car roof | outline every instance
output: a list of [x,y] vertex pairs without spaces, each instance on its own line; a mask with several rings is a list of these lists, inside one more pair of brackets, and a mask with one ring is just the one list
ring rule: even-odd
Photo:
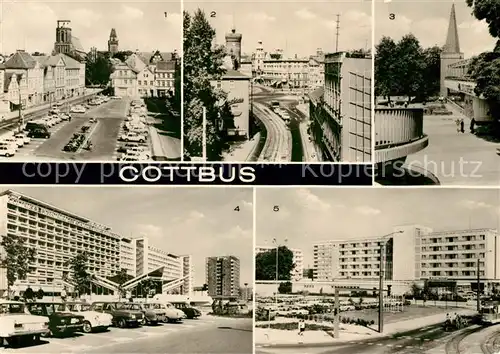
[[24,303],[20,301],[16,301],[4,299],[0,299],[0,305],[3,304],[24,304]]

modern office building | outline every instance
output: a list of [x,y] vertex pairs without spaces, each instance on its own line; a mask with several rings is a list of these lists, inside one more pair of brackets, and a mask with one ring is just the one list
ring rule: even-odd
[[208,286],[208,295],[212,297],[240,297],[240,262],[238,258],[234,256],[223,256],[221,257],[208,257],[206,260],[206,283]]
[[478,262],[481,281],[500,284],[500,236],[496,230],[490,229],[476,229],[441,231],[434,231],[428,227],[416,225],[394,227],[393,233],[383,238],[376,238],[356,239],[344,241],[327,241],[319,243],[313,245],[314,253],[314,281],[327,282],[340,280],[358,282],[372,281],[379,276],[380,256],[381,244],[386,243],[383,249],[384,279],[399,282],[411,282],[438,279],[444,279],[456,281],[460,285],[466,285],[477,280]]
[[372,75],[371,60],[369,56],[362,57],[354,56],[344,52],[325,54],[324,63],[324,89],[318,89],[310,94],[316,97],[318,92],[323,94],[320,100],[316,99],[310,99],[311,129],[315,143],[320,149],[322,153],[321,161],[348,162],[371,162],[372,158],[371,119],[371,79]]
[[[108,280],[124,268],[130,276],[135,278],[124,284],[131,287],[154,272],[157,280],[162,280],[164,292],[177,289],[183,294],[187,294],[191,281],[186,284],[186,280],[192,278],[189,256],[179,256],[170,254],[149,244],[149,240],[145,237],[132,239],[120,236],[106,226],[39,200],[13,191],[9,190],[0,194],[0,235],[14,235],[24,238],[26,246],[37,249],[36,260],[30,267],[30,272],[25,279],[19,279],[14,285],[14,290],[23,291],[29,286],[35,289],[42,288],[45,292],[56,293],[60,292],[64,286],[72,286],[64,280],[70,273],[65,263],[80,252],[87,252],[89,261],[87,269],[96,285],[112,292],[116,290],[116,284]],[[6,269],[0,269],[0,294],[6,290]],[[4,250],[0,250],[0,256],[4,256]]]
[[[293,262],[295,266],[291,273],[291,279],[297,281],[302,279],[304,270],[304,259],[302,250],[290,248],[289,249],[293,254]],[[269,251],[277,248],[270,246],[257,246],[255,252],[257,254]]]

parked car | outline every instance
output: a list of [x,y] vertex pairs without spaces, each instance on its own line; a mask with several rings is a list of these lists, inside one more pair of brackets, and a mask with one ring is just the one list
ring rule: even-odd
[[96,302],[91,305],[91,311],[106,313],[112,315],[112,321],[113,325],[120,328],[133,327],[138,327],[142,325],[144,321],[144,316],[140,310],[123,308],[123,303],[117,302]]
[[23,146],[25,144],[20,145],[18,139],[17,139],[13,137],[4,137],[6,138],[2,138],[1,141],[5,142],[15,147],[15,148],[17,152],[18,148]]
[[58,336],[65,334],[71,334],[77,332],[81,332],[83,329],[84,316],[72,314],[73,313],[63,312],[56,310],[57,303],[43,302],[36,302],[34,303],[27,303],[26,305],[29,311],[32,315],[45,316],[49,321],[49,335]]
[[92,123],[96,123],[97,121],[97,119],[92,117],[92,118],[89,119],[89,122]]
[[27,135],[31,138],[42,138],[46,139],[50,138],[51,134],[45,127],[45,129],[39,128],[41,129],[34,129],[29,131]]
[[197,318],[201,316],[201,311],[200,311],[186,302],[180,301],[182,302],[171,302],[172,305],[176,308],[184,312],[187,318],[189,319],[193,319]]
[[49,323],[46,317],[29,314],[24,303],[16,301],[11,301],[3,299],[0,299],[0,340],[6,340],[9,345],[16,344],[23,341],[30,342],[39,342],[42,335],[46,336],[49,332]]
[[71,106],[70,112],[73,113],[85,113],[86,111],[85,107],[81,106],[73,106],[72,108]]
[[128,142],[130,141],[133,142],[138,142],[143,143],[146,141],[146,137],[143,135],[135,134],[131,133],[121,134],[120,140]]
[[18,133],[15,135],[16,139],[22,139],[24,144],[28,144],[32,141],[31,140],[27,135],[28,134],[22,133]]
[[144,316],[145,324],[150,325],[158,325],[159,322],[164,322],[165,311],[153,309],[146,305],[148,304],[138,303],[124,303],[122,308],[133,310],[140,310]]
[[63,113],[58,116],[60,117],[62,121],[66,121],[71,120],[71,115],[67,113]]
[[56,311],[67,312],[72,313],[76,315],[80,315],[84,317],[83,328],[83,332],[88,333],[99,331],[105,331],[112,325],[112,321],[113,315],[106,313],[102,313],[91,310],[91,305],[86,303],[80,302],[67,302],[65,303],[61,303],[56,306]]
[[149,156],[146,154],[140,151],[128,151],[121,156],[123,158],[129,157],[134,158],[138,161],[145,161],[149,160]]
[[157,312],[158,313],[163,313],[163,322],[167,323],[170,322],[181,322],[186,316],[184,312],[175,308],[172,304],[168,303],[153,302],[149,302],[144,304],[144,306]]

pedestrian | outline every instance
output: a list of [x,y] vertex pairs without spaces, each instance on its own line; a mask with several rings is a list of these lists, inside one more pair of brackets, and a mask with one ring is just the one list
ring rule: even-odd
[[460,133],[460,119],[456,119],[455,123],[456,125],[456,129],[457,133]]
[[299,332],[298,333],[299,336],[303,336],[305,329],[305,321],[302,319],[301,319],[298,324],[298,328]]
[[464,121],[465,120],[461,119],[460,124],[460,132],[463,133],[465,132],[464,127]]
[[475,120],[473,117],[470,124],[470,131],[473,135],[475,131]]

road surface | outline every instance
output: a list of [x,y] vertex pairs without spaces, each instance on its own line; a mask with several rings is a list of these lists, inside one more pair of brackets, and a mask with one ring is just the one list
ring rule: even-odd
[[210,317],[203,317],[197,320],[186,320],[180,324],[165,324],[157,326],[146,326],[139,328],[130,328],[126,329],[112,328],[107,332],[81,335],[67,338],[50,338],[39,345],[29,347],[13,348],[5,348],[4,353],[71,353],[195,353],[213,353],[228,354],[233,353],[252,354],[252,319],[229,319]]
[[[500,344],[500,328],[494,329],[487,333],[485,328],[477,325],[473,325],[468,328],[452,332],[445,332],[440,325],[434,325],[384,338],[378,338],[356,341],[340,343],[324,344],[305,344],[274,346],[264,346],[256,347],[256,354],[291,354],[295,353],[312,354],[389,354],[397,353],[402,354],[419,354],[423,353],[434,354],[483,354],[481,353],[493,354],[494,352],[484,351],[484,344],[486,339],[491,337],[492,332],[496,333],[497,343]],[[470,343],[475,342],[475,345],[468,345],[464,342],[467,338],[471,338]],[[483,334],[482,337],[477,334]]]

